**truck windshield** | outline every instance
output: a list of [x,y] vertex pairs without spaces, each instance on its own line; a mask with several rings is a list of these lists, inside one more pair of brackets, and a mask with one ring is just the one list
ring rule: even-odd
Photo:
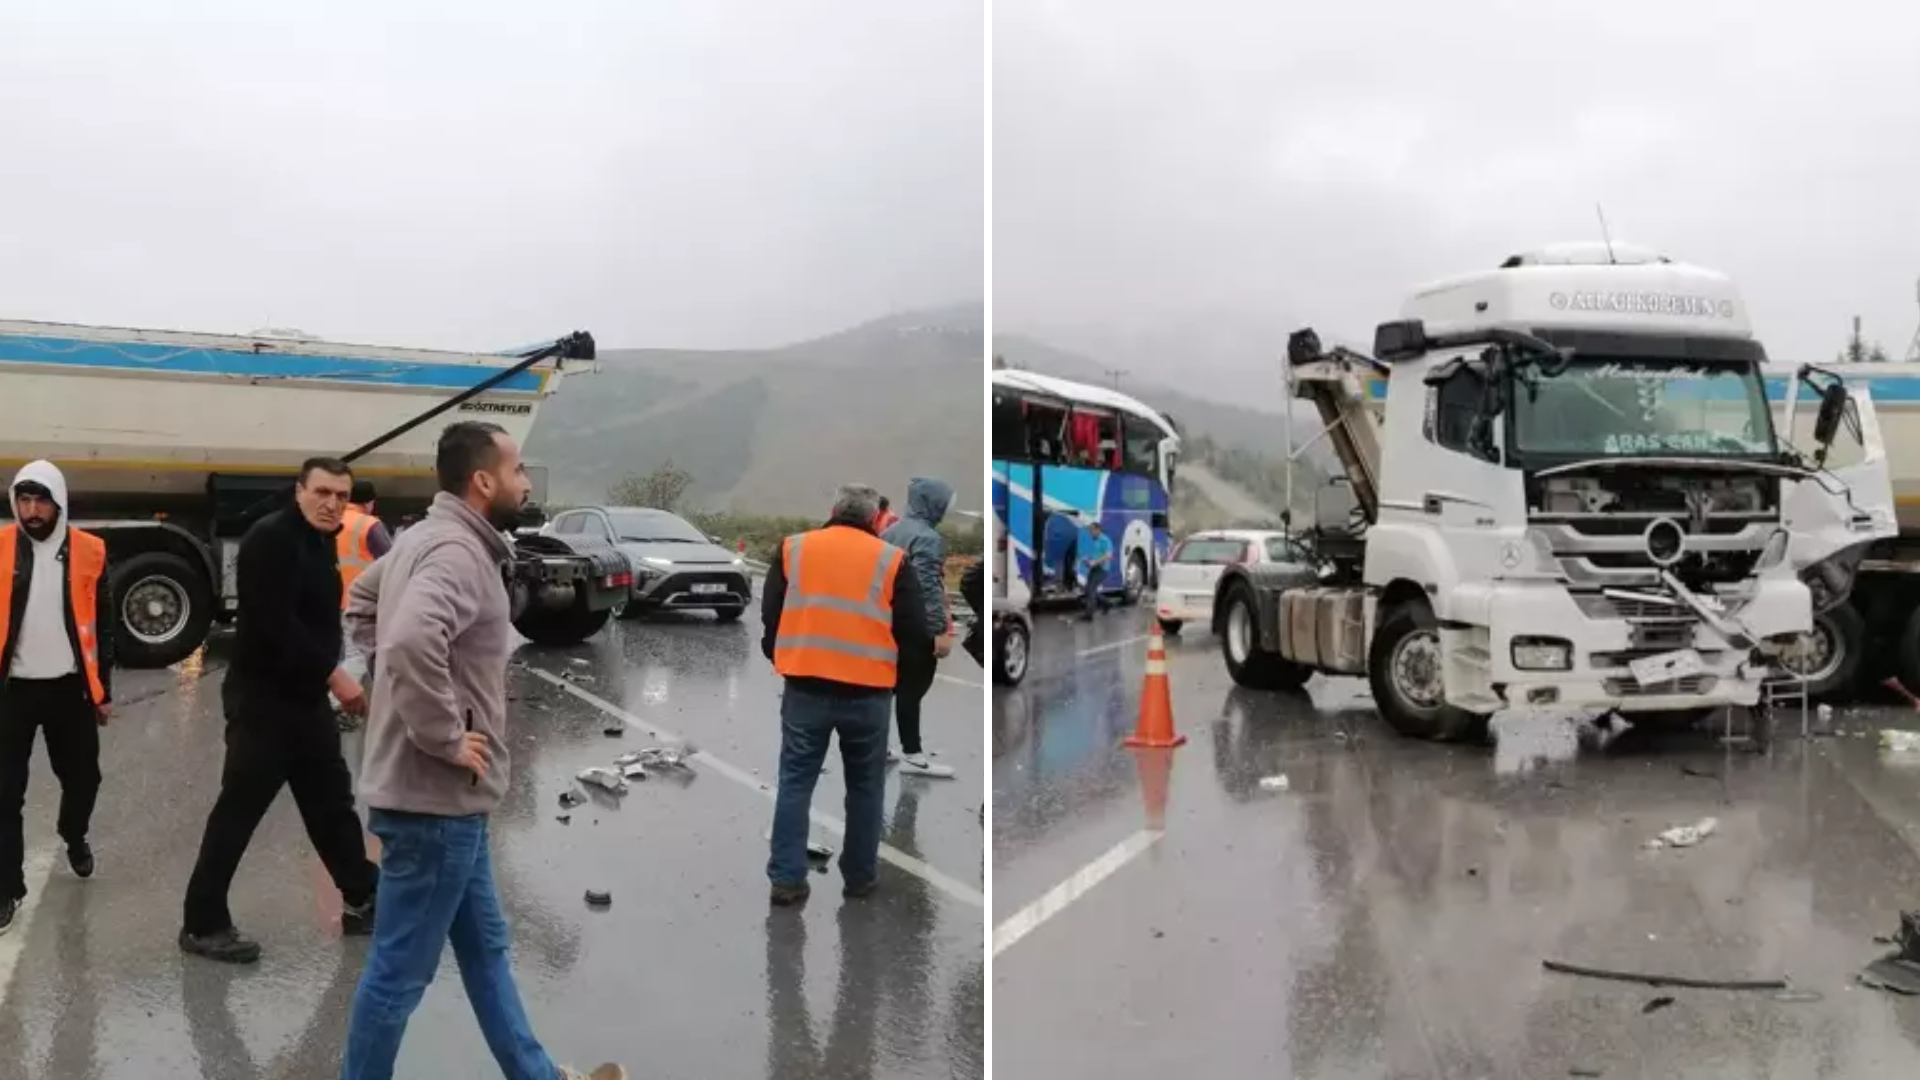
[[1517,387],[1513,405],[1514,448],[1522,454],[1560,457],[1651,456],[1673,455],[1746,457],[1772,455],[1777,448],[1760,374],[1754,364],[1635,358],[1619,359],[1588,356],[1576,359],[1560,376],[1540,378],[1536,395]]

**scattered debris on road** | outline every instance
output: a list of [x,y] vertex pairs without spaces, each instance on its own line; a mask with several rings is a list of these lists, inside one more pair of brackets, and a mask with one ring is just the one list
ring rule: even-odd
[[1290,790],[1290,783],[1286,774],[1262,777],[1259,783],[1260,790],[1282,792]]
[[1716,818],[1708,817],[1693,825],[1669,828],[1650,841],[1645,846],[1650,849],[1671,848],[1681,848],[1695,846],[1713,834],[1717,829],[1718,823]]
[[563,825],[570,824],[571,818],[570,814],[563,813],[563,814],[556,815],[556,820]]
[[1890,941],[1895,947],[1894,951],[1868,964],[1859,976],[1859,982],[1870,987],[1907,996],[1920,996],[1920,911],[1901,912],[1899,928]]
[[564,808],[570,808],[581,804],[587,800],[575,790],[570,789],[561,793],[559,797],[559,803]]
[[1675,998],[1669,995],[1662,995],[1650,999],[1642,1008],[1643,1015],[1652,1013],[1671,1006],[1675,1003]]
[[614,794],[625,794],[628,790],[628,785],[619,773],[604,767],[591,767],[578,774],[577,779],[582,782],[602,789]]
[[1543,968],[1556,973],[1607,980],[1637,983],[1656,988],[1672,987],[1745,991],[1772,990],[1781,992],[1790,988],[1786,979],[1755,980],[1718,980],[1660,974],[1630,972],[1588,967],[1552,960],[1542,960]]
[[609,737],[624,737],[626,732],[626,728],[624,724],[618,721],[609,721],[603,728],[603,735]]
[[630,780],[644,781],[649,775],[644,765],[636,762],[625,766],[621,771],[623,777]]
[[603,908],[611,905],[612,901],[611,893],[594,890],[587,890],[585,894],[585,902],[592,907]]

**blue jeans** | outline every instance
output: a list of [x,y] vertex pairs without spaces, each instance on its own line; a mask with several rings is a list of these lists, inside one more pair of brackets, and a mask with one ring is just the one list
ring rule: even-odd
[[1089,566],[1083,574],[1084,589],[1083,596],[1085,617],[1091,618],[1104,607],[1100,592],[1107,574],[1104,566]]
[[877,878],[891,697],[886,692],[856,697],[831,696],[802,689],[789,682],[784,689],[781,707],[782,745],[768,875],[774,885],[804,884],[807,878],[806,845],[812,796],[833,734],[838,733],[846,787],[844,848],[839,859],[841,874],[849,885],[862,886]]
[[450,940],[465,988],[485,1040],[508,1080],[556,1080],[559,1071],[533,1034],[514,981],[509,960],[509,931],[494,888],[486,816],[446,817],[372,809],[368,827],[383,842],[373,944],[351,1010],[342,1068],[342,1080],[391,1080],[406,1025],[433,978],[445,946]]

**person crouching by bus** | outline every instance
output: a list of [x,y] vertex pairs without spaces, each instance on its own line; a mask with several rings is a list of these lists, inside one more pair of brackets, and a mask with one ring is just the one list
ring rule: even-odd
[[1097,613],[1105,609],[1101,591],[1113,559],[1113,548],[1111,540],[1105,536],[1101,524],[1096,521],[1088,525],[1088,536],[1081,550],[1079,563],[1084,591],[1085,610],[1082,617],[1083,621],[1092,621]]
[[872,534],[878,495],[866,485],[842,485],[826,526],[786,538],[771,564],[762,594],[763,652],[783,678],[779,777],[768,866],[773,906],[795,905],[808,897],[807,835],[812,796],[832,737],[838,736],[845,778],[845,848],[840,857],[844,896],[864,897],[877,886],[890,710],[902,656],[930,649],[925,606],[905,553]]
[[10,488],[14,521],[0,526],[0,742],[0,935],[11,928],[25,895],[23,807],[35,734],[44,728],[50,765],[62,786],[57,831],[66,844],[69,866],[78,877],[89,878],[96,867],[87,832],[101,782],[99,728],[109,723],[112,655],[110,591],[103,580],[107,557],[103,539],[67,524],[67,489],[61,471],[47,461],[33,461],[22,468]]

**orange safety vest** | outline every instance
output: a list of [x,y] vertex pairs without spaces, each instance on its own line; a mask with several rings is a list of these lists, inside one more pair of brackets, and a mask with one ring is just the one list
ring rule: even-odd
[[[70,622],[75,632],[80,659],[93,704],[104,704],[107,695],[99,670],[98,628],[95,621],[99,592],[107,561],[106,544],[100,537],[76,528],[68,528],[67,558]],[[20,539],[17,525],[10,523],[0,527],[0,656],[5,656],[10,639],[17,552]]]
[[342,585],[341,609],[344,613],[348,605],[348,594],[353,583],[375,560],[369,542],[371,529],[379,521],[375,516],[367,513],[357,505],[349,504],[343,513],[342,527],[336,536],[336,549]]
[[781,676],[823,679],[858,686],[885,689],[896,686],[898,653],[892,630],[894,582],[905,553],[858,528],[830,526],[784,539],[782,551],[786,590],[775,638],[774,665]]
[[890,510],[880,511],[876,519],[875,526],[875,533],[883,533],[889,528],[900,521],[900,517]]

